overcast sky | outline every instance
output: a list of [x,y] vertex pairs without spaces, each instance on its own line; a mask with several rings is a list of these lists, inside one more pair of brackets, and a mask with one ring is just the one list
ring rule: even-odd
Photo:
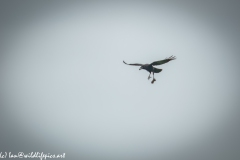
[[[43,152],[53,154],[66,153],[66,159],[151,159],[188,160],[192,159],[219,160],[223,159],[236,160],[240,158],[240,133],[239,66],[240,36],[239,3],[232,1],[162,1],[128,2],[64,1],[1,1],[0,14],[0,76],[0,102],[1,152]],[[123,59],[128,63],[150,63],[154,61],[163,59],[172,55],[177,56],[176,60],[157,67],[163,69],[162,73],[155,74],[156,81],[153,85],[148,78],[149,73],[134,66],[128,66],[122,63]]]

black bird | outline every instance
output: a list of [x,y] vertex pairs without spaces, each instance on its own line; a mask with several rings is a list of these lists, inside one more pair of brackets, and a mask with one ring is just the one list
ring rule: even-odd
[[162,69],[159,69],[152,66],[160,65],[164,64],[172,60],[175,60],[176,59],[175,56],[172,56],[163,60],[153,62],[150,64],[138,64],[140,63],[129,64],[124,61],[123,62],[128,65],[138,66],[142,66],[138,69],[140,70],[143,69],[147,70],[150,74],[149,73],[148,79],[150,79],[151,71],[153,74],[153,79],[151,83],[155,83],[153,82],[157,80],[154,78],[154,73],[158,73],[162,71]]

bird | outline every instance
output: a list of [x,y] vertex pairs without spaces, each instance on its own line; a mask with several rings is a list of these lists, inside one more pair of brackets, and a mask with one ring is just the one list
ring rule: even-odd
[[156,80],[154,77],[154,73],[159,73],[163,70],[162,69],[156,68],[152,66],[160,65],[164,64],[172,60],[175,60],[176,58],[175,56],[171,56],[167,58],[166,58],[163,60],[155,61],[150,64],[146,64],[134,63],[130,64],[126,63],[123,59],[123,63],[127,65],[138,66],[142,66],[138,69],[140,70],[143,69],[149,72],[150,73],[148,77],[148,81],[151,77],[150,76],[152,72],[153,74],[153,80],[151,81],[152,85]]

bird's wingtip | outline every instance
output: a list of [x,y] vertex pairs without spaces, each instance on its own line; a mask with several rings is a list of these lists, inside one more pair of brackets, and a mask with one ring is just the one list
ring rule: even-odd
[[176,59],[176,56],[173,56],[173,55],[169,57],[169,59],[174,60]]

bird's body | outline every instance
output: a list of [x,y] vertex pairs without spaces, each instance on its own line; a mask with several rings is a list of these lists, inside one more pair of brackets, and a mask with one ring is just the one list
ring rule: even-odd
[[148,72],[152,72],[153,70],[153,66],[150,64],[145,64],[140,68],[143,69],[144,69],[148,71]]
[[139,69],[139,70],[144,69],[150,73],[148,79],[152,78],[150,76],[152,72],[153,74],[153,78],[152,83],[155,83],[153,82],[157,80],[154,78],[154,73],[158,73],[162,71],[162,69],[159,69],[152,66],[159,65],[160,65],[168,62],[172,60],[175,60],[176,58],[172,56],[170,57],[163,60],[157,61],[156,61],[150,64],[141,64],[137,63],[133,64],[127,64],[127,63],[123,61],[124,63],[128,65],[141,66]]

